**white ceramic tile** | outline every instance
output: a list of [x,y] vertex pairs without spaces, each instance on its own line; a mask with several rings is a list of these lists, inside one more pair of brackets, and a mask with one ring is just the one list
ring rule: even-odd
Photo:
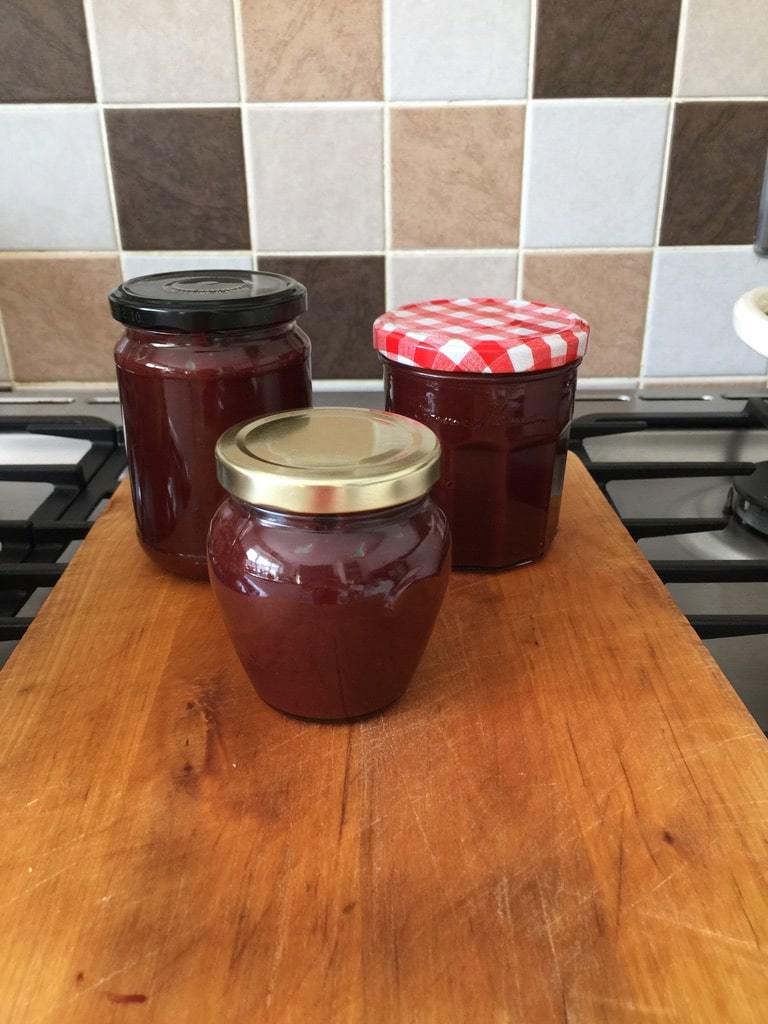
[[237,101],[239,96],[232,0],[161,0],[92,0],[103,99],[107,102],[204,102]]
[[379,108],[320,107],[253,107],[249,109],[251,150],[250,156],[255,204],[255,223],[252,230],[261,251],[359,251],[380,249],[383,245],[382,116]]
[[122,257],[122,268],[125,279],[152,274],[184,270],[204,270],[227,269],[252,270],[252,260],[250,254],[239,253],[231,255],[224,253],[214,255],[208,254],[166,254],[158,255],[135,253],[124,253]]
[[444,253],[423,255],[417,254],[396,253],[391,256],[390,282],[391,286],[387,301],[388,307],[437,298],[483,296],[515,297],[516,290],[517,254],[456,254]]
[[726,249],[660,249],[654,257],[645,353],[645,373],[649,376],[719,376],[761,374],[766,372],[766,360],[740,341],[732,326],[732,307],[737,298],[750,289],[768,283],[768,266],[758,258],[750,247]]
[[537,101],[530,104],[527,140],[530,150],[526,171],[524,226],[524,244],[531,247],[552,247],[646,246],[654,242],[664,144],[669,104],[663,100],[630,100],[612,101],[573,100],[567,101]]
[[94,107],[72,108],[59,106],[19,107],[3,106],[0,112],[0,250],[104,250],[116,247],[97,111]]
[[765,0],[689,0],[683,44],[679,94],[683,96],[765,96],[768,92],[768,8]]
[[426,99],[504,99],[525,97],[527,88],[530,0],[475,0],[474,4],[461,0],[390,0],[389,39],[391,98],[397,100]]

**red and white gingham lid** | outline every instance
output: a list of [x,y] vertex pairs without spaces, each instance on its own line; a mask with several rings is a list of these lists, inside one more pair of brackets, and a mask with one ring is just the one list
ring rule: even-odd
[[382,314],[373,324],[374,346],[383,357],[399,363],[439,371],[477,373],[509,373],[547,370],[565,365],[583,357],[587,348],[589,325],[574,313],[566,309],[523,300],[475,297],[471,298],[441,299],[402,306]]

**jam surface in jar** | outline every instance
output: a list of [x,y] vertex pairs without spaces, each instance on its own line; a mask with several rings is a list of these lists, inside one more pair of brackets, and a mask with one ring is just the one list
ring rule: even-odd
[[374,342],[384,366],[386,408],[426,424],[441,438],[444,470],[432,494],[448,516],[453,538],[453,565],[461,569],[504,569],[534,561],[546,551],[557,529],[578,367],[586,350],[589,326],[569,310],[516,300],[472,298],[413,304],[383,314],[374,325]]
[[[303,287],[281,276],[224,271],[158,275],[127,282],[121,287],[129,298],[120,295],[118,316],[127,321],[133,316],[154,320],[156,311],[130,306],[155,302],[153,293],[162,290],[170,307],[158,313],[160,320],[177,320],[179,327],[150,329],[128,325],[115,354],[138,536],[146,552],[164,568],[191,577],[207,579],[206,540],[210,518],[225,495],[216,478],[214,451],[219,436],[232,425],[254,416],[311,405],[309,340],[293,319],[306,303]],[[210,324],[231,324],[233,319],[267,320],[262,325],[214,327]],[[186,330],[190,322],[199,328]],[[209,326],[200,330],[201,320]]]
[[[424,652],[446,589],[450,568],[450,540],[446,517],[427,494],[438,472],[439,445],[430,431],[401,417],[355,409],[320,409],[272,417],[227,433],[217,449],[220,478],[231,493],[217,511],[211,524],[208,548],[211,583],[231,639],[248,676],[262,699],[279,710],[303,717],[329,720],[355,717],[385,708],[404,693]],[[395,500],[397,504],[371,508],[362,507]],[[300,512],[275,505],[300,505]]]

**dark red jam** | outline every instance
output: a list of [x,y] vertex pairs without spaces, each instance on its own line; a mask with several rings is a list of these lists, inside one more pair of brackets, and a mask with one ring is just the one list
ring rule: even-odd
[[453,540],[453,565],[462,568],[500,569],[530,562],[544,554],[554,535],[558,524],[570,424],[573,412],[578,359],[562,367],[541,372],[503,374],[491,373],[436,372],[383,359],[386,408],[424,423],[438,435],[442,448],[442,474],[432,493],[449,518]]
[[[128,325],[115,354],[138,536],[146,552],[163,568],[194,578],[207,579],[206,538],[211,516],[225,495],[216,478],[214,451],[217,438],[233,424],[264,414],[311,405],[310,343],[294,318],[306,305],[304,286],[276,275],[223,271],[156,275],[127,282],[110,295],[115,316]],[[242,327],[250,318],[259,322]],[[130,325],[134,318],[143,326]]]
[[221,504],[212,521],[208,549],[211,582],[237,653],[255,688],[264,701],[283,712],[315,719],[343,719],[364,715],[389,705],[404,693],[424,651],[447,586],[450,564],[450,541],[445,516],[427,495],[410,503],[376,511],[338,515],[293,514],[257,507],[230,496]]

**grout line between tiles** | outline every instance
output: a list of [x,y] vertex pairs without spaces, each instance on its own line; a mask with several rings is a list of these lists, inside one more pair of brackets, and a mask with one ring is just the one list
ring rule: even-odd
[[251,253],[251,261],[252,269],[257,270],[258,232],[254,185],[252,170],[252,154],[250,124],[247,112],[247,79],[242,17],[241,0],[232,0],[232,12],[235,41],[235,52],[240,100],[238,105],[241,123],[241,142],[243,153],[243,163],[245,183],[247,212]]
[[101,67],[96,37],[95,16],[93,9],[93,0],[83,0],[83,7],[90,57],[103,154],[103,158],[117,251],[122,273],[122,241],[108,139],[105,112],[102,94]]
[[685,31],[686,31],[689,0],[681,0],[676,43],[671,94],[668,103],[668,121],[661,169],[652,261],[647,300],[645,306],[645,317],[640,365],[640,378],[645,376],[650,355],[651,314],[658,271],[658,263],[657,254],[660,244],[666,201],[666,197],[673,138],[675,115],[675,104],[682,68]]
[[392,178],[391,155],[391,70],[389,38],[390,28],[390,0],[382,0],[381,11],[381,46],[383,109],[382,116],[382,135],[384,242],[385,308],[389,309],[393,302],[392,231]]
[[0,307],[0,347],[5,359],[7,371],[7,380],[12,382],[14,379],[11,354],[3,317],[2,310]]
[[[602,104],[658,102],[671,99],[671,94],[652,96],[618,96],[522,97],[434,99],[392,100],[385,104],[392,108],[476,106],[520,106],[530,102],[543,105],[583,103]],[[100,104],[104,109],[186,109],[205,108],[236,109],[242,104],[237,101],[199,101],[173,101],[107,101]],[[296,108],[376,108],[385,106],[384,100],[352,100],[266,101],[246,100],[244,104],[250,107],[291,109]],[[768,103],[768,94],[740,95],[686,95],[678,92],[674,97],[681,103]],[[18,112],[42,109],[87,109],[99,106],[98,102],[38,102],[34,103],[5,103],[0,106]]]
[[525,248],[431,249],[346,250],[342,251],[254,250],[157,250],[153,251],[135,250],[0,250],[0,261],[17,259],[30,260],[104,259],[140,257],[185,258],[198,257],[203,260],[226,257],[251,259],[255,270],[259,255],[266,258],[350,258],[385,257],[388,263],[393,257],[406,260],[410,258],[449,258],[459,256],[467,259],[495,257],[515,257],[519,260],[531,254],[566,256],[610,254],[650,253],[655,257],[656,252],[705,253],[751,252],[753,247],[747,243],[738,245],[605,247],[553,248]]
[[[523,251],[528,254],[563,255],[614,253],[668,252],[687,253],[752,251],[753,246],[748,243],[720,245],[657,246],[650,245],[634,246],[548,247],[527,247],[523,249],[513,247],[463,248],[341,250],[261,250],[261,255],[272,257],[363,257],[391,255],[407,258],[450,256],[461,256],[465,257],[512,256]],[[120,255],[132,257],[188,257],[212,258],[225,257],[240,258],[253,255],[253,250],[135,250],[131,249],[87,250],[53,250],[0,250],[0,259],[38,259],[113,258]]]
[[523,247],[527,219],[530,167],[530,141],[532,130],[532,109],[531,102],[534,88],[536,33],[537,29],[538,0],[531,0],[529,7],[529,33],[526,101],[524,115],[522,159],[520,182],[520,193],[518,217],[518,252],[516,274],[516,298],[521,299],[523,295],[524,283],[524,268],[525,258]]
[[654,246],[658,246],[660,242],[666,199],[666,193],[673,138],[675,114],[675,102],[679,86],[683,57],[683,43],[687,21],[687,17],[689,0],[681,0],[671,93],[668,102],[668,120],[660,175],[657,214],[654,236]]

